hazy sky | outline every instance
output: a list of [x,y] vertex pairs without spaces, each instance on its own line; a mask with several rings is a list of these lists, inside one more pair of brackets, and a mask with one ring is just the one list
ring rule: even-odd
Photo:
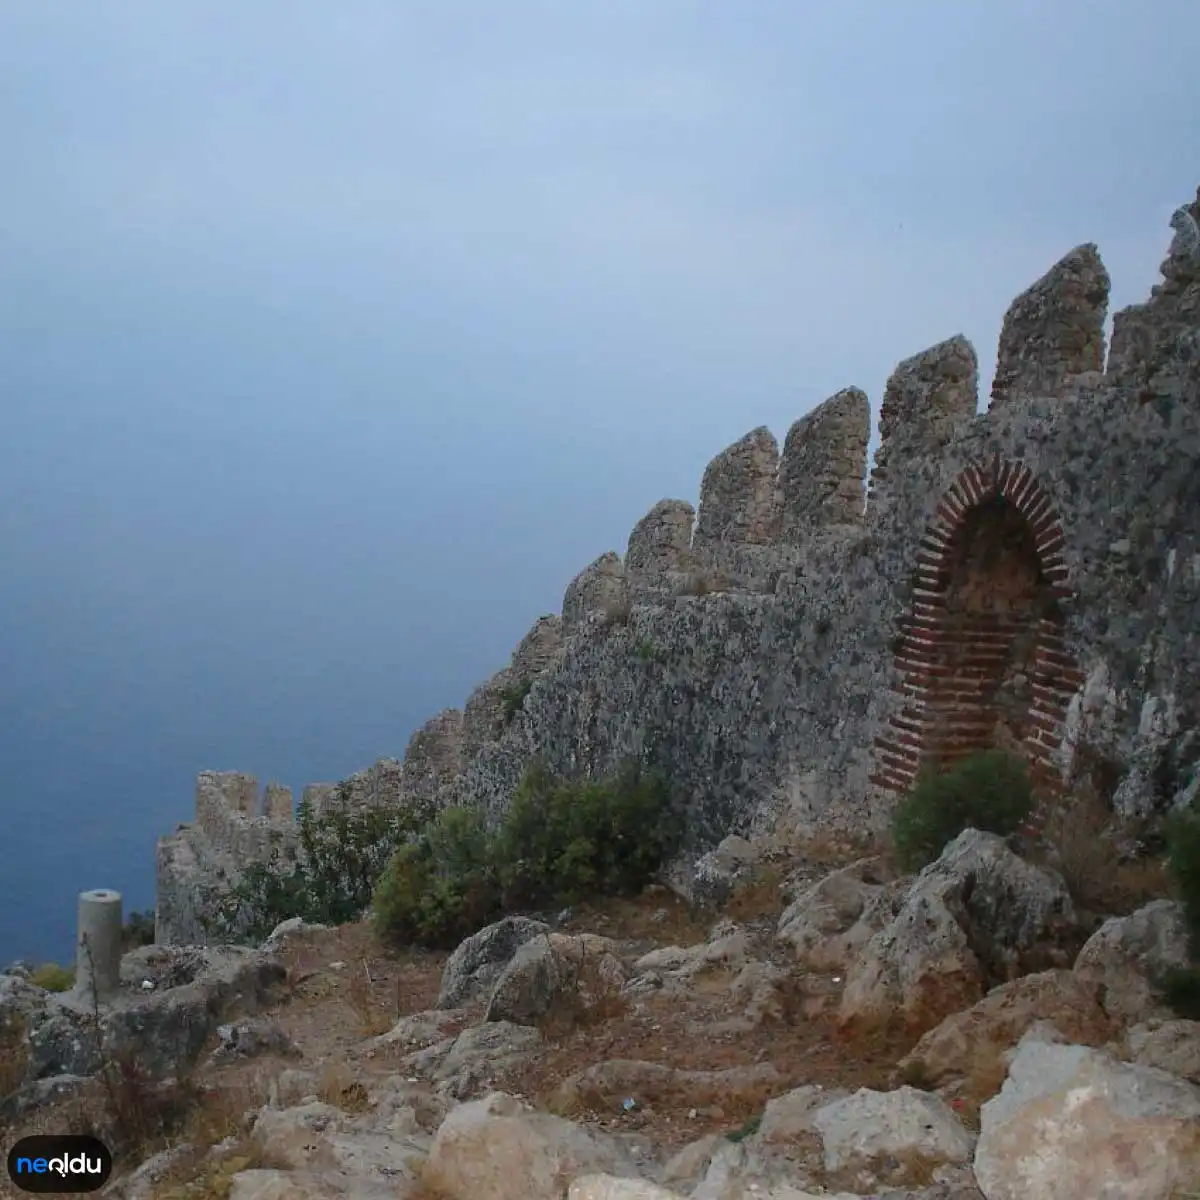
[[247,769],[295,785],[337,777],[402,748],[414,726],[500,666],[537,614],[558,609],[564,584],[664,495],[694,500],[707,459],[755,425],[778,435],[819,400],[852,383],[877,400],[895,362],[959,331],[977,344],[987,391],[999,322],[1010,299],[1077,243],[1096,240],[1114,277],[1114,307],[1144,299],[1169,239],[1168,216],[1200,184],[1200,7],[1195,0],[851,0],[407,2],[1,0],[0,7],[0,800],[0,958],[59,947],[79,887],[122,886],[135,907],[151,902],[154,838],[190,816],[197,769]]

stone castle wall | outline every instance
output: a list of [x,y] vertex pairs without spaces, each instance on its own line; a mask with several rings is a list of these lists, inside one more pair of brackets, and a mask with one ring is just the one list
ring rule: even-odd
[[[1120,778],[1115,801],[1127,813],[1160,809],[1200,780],[1200,742],[1193,741],[1200,700],[1200,330],[1200,252],[1178,232],[1150,300],[1117,314],[1107,362],[1103,341],[1109,281],[1096,246],[1079,246],[1012,303],[1004,320],[989,410],[979,414],[977,355],[960,335],[901,362],[886,385],[880,415],[880,447],[866,488],[870,406],[863,392],[847,387],[795,423],[782,444],[759,427],[718,455],[703,473],[698,511],[684,500],[661,500],[634,526],[624,556],[609,550],[566,587],[560,617],[541,618],[503,671],[414,734],[390,795],[485,805],[499,815],[534,755],[571,775],[602,772],[630,755],[666,769],[688,805],[692,850],[782,817],[798,828],[878,826],[919,769],[995,744],[1022,752],[1049,789],[1068,787],[1082,759],[1107,761]],[[205,850],[250,823],[245,783],[230,784],[223,816],[203,818],[160,850],[160,937],[184,932],[162,916],[178,877],[202,871]]]

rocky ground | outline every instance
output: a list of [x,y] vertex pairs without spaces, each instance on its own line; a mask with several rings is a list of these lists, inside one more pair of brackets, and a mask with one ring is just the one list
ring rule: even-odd
[[[1101,922],[1082,911],[1059,873],[1021,858],[1000,838],[968,830],[917,878],[897,877],[885,857],[793,853],[785,860],[733,838],[699,869],[695,889],[720,908],[704,917],[664,888],[542,921],[514,916],[477,933],[450,955],[384,953],[365,924],[326,930],[287,922],[260,951],[147,948],[124,960],[129,996],[104,1022],[108,1035],[132,1034],[146,1070],[125,1085],[179,1105],[169,1137],[143,1138],[151,1157],[137,1166],[128,1155],[103,1194],[137,1200],[389,1197],[410,1200],[638,1200],[895,1196],[926,1200],[1182,1200],[1200,1195],[1200,1026],[1164,1011],[1152,983],[1164,968],[1187,958],[1181,912],[1168,898]],[[25,1133],[111,1124],[114,1074],[89,1048],[83,1019],[13,974],[0,976],[0,1033],[9,1029],[0,1094],[8,1093],[6,1144]],[[196,1065],[165,1082],[170,1055]]]

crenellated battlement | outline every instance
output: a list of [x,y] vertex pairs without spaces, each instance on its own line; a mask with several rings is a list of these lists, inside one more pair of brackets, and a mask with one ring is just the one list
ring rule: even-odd
[[[690,843],[699,848],[782,815],[795,827],[871,828],[920,768],[997,744],[1025,753],[1046,788],[1065,786],[1084,748],[1123,771],[1113,803],[1127,813],[1162,804],[1176,778],[1200,778],[1200,751],[1179,733],[1200,726],[1200,663],[1193,644],[1200,606],[1200,191],[1172,219],[1172,243],[1148,301],[1117,312],[1106,362],[1104,330],[1111,281],[1095,244],[1078,245],[1012,301],[1003,320],[988,407],[980,413],[978,358],[970,340],[959,333],[899,362],[886,382],[878,411],[878,451],[868,463],[872,410],[866,391],[849,385],[794,422],[782,442],[760,425],[716,455],[701,474],[697,507],[682,499],[660,499],[632,526],[625,551],[600,554],[565,587],[560,615],[538,617],[503,669],[475,689],[462,708],[440,712],[412,734],[402,760],[384,759],[342,785],[310,785],[303,798],[319,812],[332,803],[395,805],[422,799],[503,809],[533,756],[568,774],[604,770],[630,755],[663,766],[688,799]],[[293,830],[291,791],[238,773],[204,772],[197,782],[195,826],[159,843],[159,938],[170,942],[200,937],[192,897],[221,870],[228,877]]]

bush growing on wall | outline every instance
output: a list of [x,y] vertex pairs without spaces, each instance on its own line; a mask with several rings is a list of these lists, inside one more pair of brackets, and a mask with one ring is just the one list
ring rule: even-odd
[[915,872],[936,859],[947,844],[966,828],[974,828],[1006,836],[1016,831],[1032,812],[1034,802],[1032,786],[1025,763],[1001,751],[988,751],[965,758],[943,773],[925,772],[910,792],[898,803],[892,817],[892,839],[900,867]]
[[340,784],[328,808],[317,815],[308,804],[301,804],[298,815],[298,850],[290,853],[277,844],[266,861],[251,862],[237,882],[217,900],[215,916],[207,922],[209,930],[228,940],[256,942],[266,937],[277,924],[294,916],[313,923],[339,924],[356,919],[369,905],[378,880],[399,847],[419,837],[432,816],[430,806],[418,803],[402,808],[350,809],[346,804],[346,784]]
[[451,946],[504,913],[516,909],[573,903],[590,895],[627,893],[642,888],[678,843],[682,825],[671,806],[669,789],[663,777],[629,766],[602,780],[564,781],[537,765],[528,769],[499,827],[489,831],[481,810],[460,808],[445,809],[414,844],[399,850],[377,887],[373,906],[377,928],[388,940],[436,946]]

